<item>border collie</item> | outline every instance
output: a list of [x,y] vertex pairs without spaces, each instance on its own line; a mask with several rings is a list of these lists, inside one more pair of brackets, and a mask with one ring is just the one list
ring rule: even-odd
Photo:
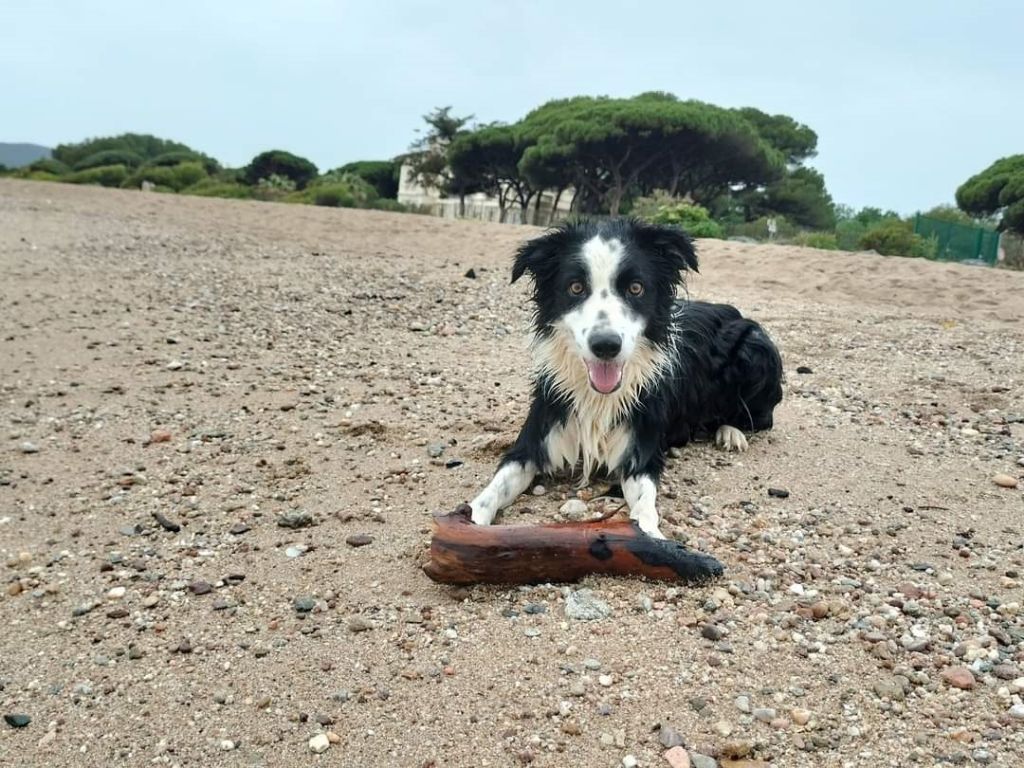
[[533,279],[535,373],[531,408],[517,440],[504,456],[492,481],[471,503],[473,522],[485,525],[529,487],[538,473],[579,472],[582,487],[598,472],[620,483],[631,517],[646,534],[662,539],[655,495],[669,448],[712,434],[719,448],[741,452],[748,447],[744,433],[771,429],[774,408],[782,399],[782,363],[777,349],[760,326],[729,305],[677,299],[676,290],[686,270],[697,271],[698,262],[691,238],[681,230],[625,219],[582,221],[564,225],[522,245],[515,256],[512,283],[529,271]]

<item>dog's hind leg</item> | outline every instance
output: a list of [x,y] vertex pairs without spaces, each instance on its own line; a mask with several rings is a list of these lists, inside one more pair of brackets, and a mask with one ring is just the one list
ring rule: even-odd
[[475,524],[490,525],[498,511],[512,503],[519,495],[528,489],[538,471],[533,462],[522,462],[514,460],[508,460],[502,464],[489,484],[471,503],[472,513],[471,519]]

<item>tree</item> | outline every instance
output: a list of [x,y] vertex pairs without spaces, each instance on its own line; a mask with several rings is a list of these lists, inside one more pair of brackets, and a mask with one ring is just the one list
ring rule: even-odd
[[74,164],[73,170],[78,171],[99,167],[119,164],[131,169],[137,168],[145,162],[144,158],[136,152],[125,149],[110,149],[100,151],[89,155]]
[[832,230],[836,225],[836,215],[833,202],[825,186],[824,178],[820,172],[812,168],[798,167],[786,173],[782,179],[767,186],[763,191],[757,193],[758,199],[753,204],[755,209],[753,218],[766,213],[774,213],[781,214],[798,225],[817,230]]
[[456,117],[451,114],[452,106],[437,107],[423,118],[430,129],[410,147],[410,153],[403,158],[410,166],[412,179],[427,189],[435,189],[444,194],[458,194],[460,198],[460,212],[464,212],[464,197],[469,191],[464,180],[454,178],[449,171],[447,160],[448,146],[461,134],[473,116]]
[[1024,154],[1001,158],[981,172],[971,177],[956,190],[956,202],[961,209],[975,216],[999,216],[999,228],[1024,235]]
[[807,126],[786,115],[771,115],[752,107],[744,107],[735,111],[753,125],[759,135],[775,149],[784,155],[788,164],[792,166],[802,165],[804,161],[816,155],[816,150],[818,138],[816,133]]
[[245,170],[245,181],[251,185],[257,185],[261,179],[268,179],[272,176],[284,177],[293,181],[297,189],[302,189],[317,176],[317,168],[311,161],[282,150],[272,150],[256,155]]
[[460,180],[466,185],[476,187],[498,198],[500,220],[504,221],[506,208],[512,203],[518,204],[522,212],[522,223],[526,222],[530,203],[540,191],[520,169],[520,160],[533,139],[519,126],[498,125],[485,126],[475,131],[464,133],[452,141],[447,154],[448,165],[454,179]]
[[734,183],[762,183],[778,176],[782,167],[782,157],[764,142],[745,119],[727,110],[696,101],[680,102],[670,94],[654,92],[627,99],[580,97],[549,102],[531,113],[523,120],[524,130],[533,142],[523,155],[523,172],[536,183],[538,170],[561,166],[569,172],[577,189],[579,210],[605,210],[617,216],[628,192],[649,191],[659,187],[700,200],[711,197]]
[[187,145],[146,134],[127,133],[116,136],[90,139],[77,143],[59,145],[53,150],[52,157],[72,167],[88,157],[102,151],[111,150],[127,151],[148,160],[164,153],[180,151],[193,152]]
[[340,174],[351,174],[360,178],[372,185],[376,191],[378,196],[384,198],[397,199],[400,170],[400,163],[393,161],[357,161],[340,166],[336,171]]

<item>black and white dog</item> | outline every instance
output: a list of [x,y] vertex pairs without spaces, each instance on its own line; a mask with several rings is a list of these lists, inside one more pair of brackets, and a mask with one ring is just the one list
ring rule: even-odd
[[581,471],[583,485],[598,471],[619,481],[632,519],[648,534],[662,539],[656,505],[657,487],[669,447],[683,445],[695,437],[714,435],[716,445],[726,450],[746,450],[745,432],[771,429],[774,409],[782,397],[782,362],[775,346],[756,322],[744,318],[733,306],[677,299],[676,290],[686,270],[697,271],[698,263],[691,238],[681,230],[624,219],[570,223],[524,244],[517,252],[512,273],[512,283],[529,271],[533,279],[535,376],[531,409],[515,444],[503,458],[491,483],[471,502],[473,522],[485,525],[529,487],[538,472]]

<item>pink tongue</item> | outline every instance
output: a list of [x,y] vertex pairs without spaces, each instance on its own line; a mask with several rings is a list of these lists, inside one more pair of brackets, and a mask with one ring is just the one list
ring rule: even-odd
[[588,362],[587,364],[590,382],[595,389],[604,394],[612,393],[618,386],[622,377],[622,367],[620,364],[604,362]]

